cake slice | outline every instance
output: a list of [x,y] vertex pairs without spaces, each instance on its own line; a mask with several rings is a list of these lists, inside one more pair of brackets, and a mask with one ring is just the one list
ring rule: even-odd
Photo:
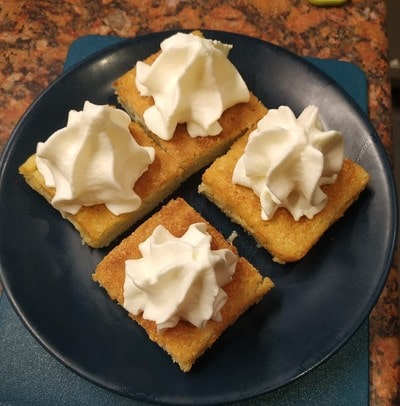
[[[246,130],[259,120],[266,114],[267,110],[254,94],[250,93],[250,100],[246,103],[240,103],[224,111],[219,121],[223,129],[219,135],[193,138],[189,136],[185,124],[178,124],[172,139],[167,141],[160,138],[147,129],[149,135],[169,154],[179,163],[187,178],[212,162],[219,156],[226,152],[235,140],[246,132]],[[146,128],[143,115],[148,108],[154,104],[153,98],[149,96],[141,96],[135,84],[136,74],[136,67],[134,67],[114,82],[115,93],[119,102],[132,119]],[[149,65],[153,63],[159,52],[148,57],[144,62]]]
[[342,169],[333,184],[320,187],[328,197],[326,207],[311,219],[303,216],[296,222],[287,209],[280,207],[270,221],[260,219],[261,205],[258,196],[249,188],[232,183],[232,174],[237,161],[243,154],[248,138],[248,134],[238,140],[226,154],[215,161],[205,172],[202,177],[202,182],[199,187],[199,192],[203,194],[220,208],[230,219],[239,224],[262,246],[271,253],[275,261],[282,263],[301,260],[327,229],[344,214],[348,207],[352,204],[367,185],[369,177],[364,169],[349,159],[344,160]]
[[[239,258],[232,280],[223,289],[228,294],[228,299],[221,311],[222,321],[209,320],[203,328],[196,327],[188,322],[180,320],[175,327],[158,332],[156,324],[152,321],[144,319],[141,314],[129,316],[145,329],[150,339],[155,342],[168,353],[184,372],[188,372],[196,361],[218,338],[225,329],[237,320],[236,319],[252,305],[260,301],[263,296],[274,286],[272,281],[267,277],[263,278],[259,272],[244,258]],[[140,243],[147,239],[158,225],[162,225],[177,237],[181,237],[191,224],[207,221],[181,198],[172,200],[159,211],[139,226],[135,231],[108,254],[98,265],[93,276],[94,281],[98,282],[107,292],[111,299],[116,300],[121,306],[124,302],[125,260],[141,258],[141,254],[138,247]],[[222,235],[211,225],[207,223],[207,231],[212,237],[212,249],[228,248],[237,254],[236,248],[226,241]]]
[[[183,172],[171,156],[167,154],[149,138],[140,126],[135,123],[131,123],[130,132],[140,146],[150,146],[155,148],[155,159],[146,172],[139,178],[134,187],[134,191],[141,197],[142,201],[140,208],[133,212],[116,215],[109,211],[104,204],[82,207],[76,214],[62,213],[63,217],[70,221],[80,233],[83,241],[91,247],[100,248],[109,245],[113,240],[148,213],[180,186],[183,178]],[[19,171],[29,185],[50,203],[55,193],[54,189],[46,186],[43,177],[37,168],[34,153],[20,166]]]

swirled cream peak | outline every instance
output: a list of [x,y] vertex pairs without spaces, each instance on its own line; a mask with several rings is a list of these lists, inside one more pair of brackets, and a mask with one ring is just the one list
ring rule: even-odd
[[225,110],[230,107],[241,102],[247,102],[250,96],[247,86],[237,70],[227,57],[232,46],[215,40],[209,40],[193,34],[178,33],[161,42],[161,53],[151,66],[139,61],[136,66],[136,85],[142,96],[153,96],[154,104],[144,112],[144,120],[146,125],[151,131],[164,140],[171,139],[178,123],[186,123],[188,132],[191,137],[214,135],[220,134],[222,128],[218,121]]
[[270,220],[279,206],[287,208],[296,221],[303,216],[311,218],[325,207],[327,200],[326,194],[322,191],[321,186],[335,182],[337,174],[341,169],[343,160],[343,138],[340,132],[334,131],[324,131],[318,113],[318,108],[314,106],[308,106],[297,119],[288,106],[282,106],[277,109],[270,110],[259,122],[256,129],[251,133],[244,153],[235,166],[232,182],[251,188],[260,199],[261,205],[261,216],[263,220]]
[[50,136],[46,142],[37,144],[36,162],[37,167],[44,178],[46,186],[55,188],[55,195],[51,202],[54,207],[63,212],[76,214],[82,206],[89,206],[104,203],[110,211],[116,215],[137,210],[141,203],[141,199],[133,190],[134,184],[147,169],[154,159],[154,148],[140,147],[129,132],[130,118],[125,112],[107,105],[96,105],[86,101],[82,111],[70,110],[68,117],[67,125]]
[[212,319],[217,321],[221,320],[220,311],[228,298],[222,287],[230,281],[236,267],[237,257],[230,249],[211,250],[211,236],[206,232],[206,223],[197,223],[190,226],[182,237],[175,237],[163,226],[157,226],[152,235],[138,246],[143,258],[125,261],[124,308],[134,315],[143,312],[143,318],[153,320],[157,325],[159,331],[176,325],[180,319],[185,320],[198,327],[204,326],[207,321]]

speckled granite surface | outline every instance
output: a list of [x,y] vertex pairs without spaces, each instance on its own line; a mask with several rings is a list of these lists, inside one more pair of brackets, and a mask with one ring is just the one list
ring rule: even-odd
[[[381,0],[351,0],[345,7],[319,8],[312,6],[305,0],[255,0],[239,1],[205,0],[201,2],[172,0],[162,2],[138,0],[125,1],[109,0],[95,0],[33,1],[21,0],[1,3],[0,8],[0,140],[1,149],[8,139],[16,123],[39,93],[60,74],[70,44],[78,37],[90,34],[117,35],[125,37],[174,28],[207,28],[241,33],[261,38],[284,47],[300,55],[343,60],[355,63],[366,73],[369,85],[369,103],[370,117],[387,150],[391,155],[391,107],[387,57],[386,14],[385,2]],[[370,316],[370,405],[400,404],[399,384],[400,378],[399,311],[398,306],[399,292],[398,273],[396,263],[390,273],[385,289]]]

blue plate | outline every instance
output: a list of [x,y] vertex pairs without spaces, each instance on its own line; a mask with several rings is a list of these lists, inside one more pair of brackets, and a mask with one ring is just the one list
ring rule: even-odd
[[35,150],[36,144],[64,125],[69,109],[81,109],[86,99],[96,103],[116,103],[112,88],[113,81],[139,61],[159,49],[160,41],[172,33],[158,33],[127,40],[90,57],[61,76],[33,103],[16,128],[1,158],[0,187],[0,262],[0,275],[13,307],[36,339],[58,359],[81,376],[109,390],[140,400],[174,404],[213,404],[243,399],[281,387],[314,368],[334,353],[352,336],[373,307],[385,283],[392,261],[397,231],[397,204],[391,168],[378,136],[360,108],[334,81],[308,62],[281,48],[253,38],[223,32],[205,31],[205,35],[234,45],[230,58],[242,74],[251,90],[270,108],[288,104],[298,115],[309,103],[319,106],[324,126],[344,132],[346,154],[365,168],[372,177],[368,188],[348,211],[323,237],[304,259],[294,264],[280,265],[273,262],[269,254],[255,245],[253,240],[237,226],[233,224],[213,205],[197,193],[199,173],[188,180],[176,194],[182,196],[227,236],[235,229],[240,235],[235,241],[240,253],[276,282],[276,288],[238,320],[198,361],[189,375],[182,373],[165,352],[149,340],[144,331],[129,319],[125,311],[109,299],[103,290],[91,280],[92,271],[109,249],[97,250],[82,245],[78,232],[18,176],[18,167]]

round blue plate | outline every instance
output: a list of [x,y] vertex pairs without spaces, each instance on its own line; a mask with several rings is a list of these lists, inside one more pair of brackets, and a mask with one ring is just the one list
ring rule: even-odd
[[18,173],[18,168],[35,150],[36,144],[64,125],[69,109],[81,109],[85,100],[100,104],[116,102],[112,87],[113,81],[139,61],[159,49],[160,41],[172,33],[159,33],[127,40],[93,56],[61,76],[33,103],[16,128],[1,159],[0,186],[0,244],[1,278],[13,307],[35,338],[60,361],[85,378],[109,390],[140,400],[174,404],[213,404],[243,399],[278,388],[295,379],[324,361],[348,340],[368,315],[383,288],[392,261],[397,225],[397,204],[391,169],[380,141],[369,121],[358,107],[334,81],[306,61],[278,47],[257,39],[221,32],[205,31],[205,35],[234,45],[230,58],[242,74],[251,90],[270,108],[288,104],[297,114],[310,103],[318,106],[326,128],[341,130],[345,136],[346,155],[361,164],[372,176],[368,188],[348,211],[323,237],[304,259],[294,264],[282,265],[274,263],[268,253],[255,245],[254,241],[197,192],[199,173],[188,180],[177,193],[182,196],[227,236],[235,229],[240,235],[235,241],[239,249],[261,272],[274,280],[276,288],[243,316],[199,359],[190,373],[183,374],[166,353],[148,339],[146,333],[129,318],[124,310],[112,301],[90,277],[95,267],[109,249],[97,250],[82,245],[79,235],[43,198],[29,188]]

